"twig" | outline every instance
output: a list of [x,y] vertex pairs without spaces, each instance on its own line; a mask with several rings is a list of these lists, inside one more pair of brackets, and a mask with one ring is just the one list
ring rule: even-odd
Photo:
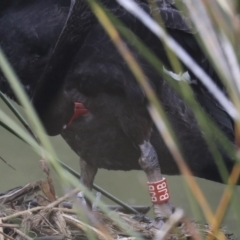
[[71,239],[71,233],[67,227],[67,225],[65,219],[63,217],[61,212],[60,211],[56,211],[53,215],[51,219],[55,224],[57,229],[58,229],[59,232],[65,236],[65,238],[67,238]]
[[[31,212],[33,212],[45,209],[48,207],[46,206],[40,206],[38,207],[37,207],[29,209],[19,212],[13,214],[5,217],[0,218],[0,222],[2,220],[4,222],[5,222],[13,218],[24,215],[25,214]],[[52,208],[53,210],[57,210],[67,213],[72,214],[76,214],[77,212],[76,210],[65,208]],[[1,223],[0,225],[1,227]]]
[[20,225],[16,224],[0,223],[0,229],[1,227],[4,228],[20,228]]
[[2,160],[5,164],[11,168],[16,171],[16,169],[12,166],[4,159],[0,156],[0,160]]
[[51,236],[37,237],[33,239],[35,240],[62,240],[66,239],[66,236],[64,235],[53,235],[55,236]]
[[134,237],[120,237],[118,236],[116,240],[136,240],[136,238]]
[[0,217],[0,221],[2,220],[4,222],[16,217],[21,216],[27,213],[36,211],[41,210],[47,207],[44,207],[40,206],[42,207],[37,207],[30,209],[15,213],[11,215],[1,218]]
[[176,224],[184,217],[184,212],[180,209],[176,209],[174,213],[170,216],[169,220],[163,225],[162,229],[156,232],[154,240],[161,240],[166,239],[166,237],[167,235],[174,226]]
[[31,184],[27,184],[23,187],[18,187],[9,191],[1,196],[0,197],[0,203],[6,203],[11,202],[17,199],[18,199],[24,195],[24,196],[29,193],[33,193],[34,191],[38,191],[40,189],[39,186],[41,182],[42,181],[36,181],[35,183]]
[[52,209],[56,211],[57,210],[65,213],[72,214],[77,214],[77,211],[73,209],[63,208],[59,207],[61,208],[54,208]]
[[[3,227],[1,227],[2,221],[0,218],[0,233],[3,233]],[[0,240],[4,240],[4,236],[2,235],[0,235]]]
[[38,210],[54,208],[57,204],[58,205],[65,200],[75,194],[79,192],[79,189],[77,188],[73,190],[66,194],[62,197],[53,202],[46,206],[42,207],[37,207],[30,209],[15,213],[6,217],[0,218],[0,220],[5,221],[9,220],[9,219],[23,215],[30,212],[38,211]]
[[64,214],[63,215],[63,216],[66,222],[67,222],[75,226],[76,228],[77,226],[80,230],[85,231],[88,229],[92,230],[93,232],[97,234],[100,239],[109,240],[104,234],[97,229],[80,221],[79,220],[74,218],[71,216]]
[[3,236],[8,239],[13,240],[15,240],[13,238],[0,231],[0,235]]
[[62,202],[68,198],[72,197],[73,195],[78,193],[80,191],[79,188],[77,188],[73,190],[66,194],[62,197],[59,198],[55,201],[46,206],[46,208],[52,208],[58,205]]

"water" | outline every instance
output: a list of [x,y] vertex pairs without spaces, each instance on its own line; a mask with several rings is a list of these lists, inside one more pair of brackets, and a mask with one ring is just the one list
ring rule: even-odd
[[[13,166],[16,170],[13,170],[1,161],[0,162],[0,193],[18,186],[44,178],[44,175],[41,171],[39,162],[40,158],[31,148],[20,140],[10,134],[5,130],[0,127],[0,156],[4,158],[7,162]],[[146,185],[146,178],[143,172],[139,171],[124,172],[120,171],[113,171],[99,170],[95,182],[97,184],[117,197],[130,204],[149,205],[150,203]],[[187,215],[201,221],[204,221],[201,211],[197,211],[201,213],[196,215],[191,207],[183,177],[179,176],[167,177],[171,196],[171,201],[175,206],[183,208]],[[57,152],[60,159],[74,169],[79,170],[78,157],[67,145],[61,137],[53,137],[51,140],[55,149]],[[225,186],[221,184],[216,183],[200,179],[197,180],[212,209],[216,210]],[[236,235],[240,237],[240,229],[236,214],[235,215],[236,209],[229,209],[226,217],[224,221],[224,225],[227,226],[228,232],[232,232]],[[52,176],[59,195],[61,194],[61,187],[57,178],[52,170]],[[240,199],[240,187],[237,187],[236,192],[238,197],[236,198]],[[0,108],[6,110],[7,110],[3,103],[0,101]],[[106,203],[110,203],[110,201],[103,198]],[[10,113],[10,117],[14,118]]]

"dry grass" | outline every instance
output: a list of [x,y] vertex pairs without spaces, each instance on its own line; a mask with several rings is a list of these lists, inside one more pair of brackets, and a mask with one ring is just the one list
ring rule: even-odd
[[[23,187],[18,187],[0,195],[0,240],[9,239],[36,239],[40,240],[81,239],[89,239],[89,233],[97,239],[103,240],[114,239],[135,239],[125,234],[114,222],[110,220],[106,214],[96,211],[88,213],[88,223],[84,222],[81,215],[78,215],[76,210],[69,208],[65,206],[72,206],[68,203],[74,198],[68,198],[76,192],[74,190],[64,196],[54,200],[55,196],[50,196],[54,193],[48,190],[53,187],[51,180],[48,177],[46,181],[38,181],[32,184],[28,184]],[[195,222],[185,219],[181,225],[172,229],[166,239],[196,239],[202,236],[206,236],[210,231],[208,224],[202,225]],[[143,238],[149,239],[153,239],[157,231],[154,227],[148,229],[149,223],[133,219],[132,215],[121,213],[123,212],[111,211],[107,214],[117,215],[127,224],[129,228],[134,230],[140,234]],[[233,235],[224,232],[226,239],[232,240],[235,239]]]

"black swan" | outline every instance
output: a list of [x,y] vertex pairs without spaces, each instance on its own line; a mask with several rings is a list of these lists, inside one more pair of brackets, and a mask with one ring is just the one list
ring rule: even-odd
[[[179,169],[152,121],[147,110],[148,102],[145,96],[127,65],[84,0],[17,0],[7,1],[0,6],[0,45],[19,77],[26,91],[30,97],[49,135],[61,134],[65,140],[80,157],[81,173],[81,181],[91,190],[98,168],[113,170],[124,170],[143,169],[147,174],[152,201],[156,205],[155,213],[156,217],[167,218],[172,213],[172,209],[168,202],[169,197],[165,179],[162,179],[161,173],[169,175],[180,174]],[[187,163],[194,176],[219,182],[223,182],[219,172],[196,121],[193,112],[184,102],[147,62],[134,47],[134,43],[125,42],[137,59],[164,107],[170,122],[176,133]],[[167,31],[194,59],[210,76],[222,88],[219,79],[184,20],[180,12],[171,4],[163,5],[160,0],[158,10],[161,15]],[[138,20],[112,0],[100,0],[105,7],[113,13],[159,57],[165,66],[158,66],[173,71],[170,64],[163,44]],[[194,82],[190,84],[201,106],[212,118],[234,145],[234,124],[231,118],[201,84],[191,71],[185,67]],[[0,90],[12,98],[16,99],[1,72],[0,77]],[[229,172],[233,167],[234,161],[222,151],[224,162]],[[137,0],[138,4],[147,12],[151,12],[151,8],[145,1]]]

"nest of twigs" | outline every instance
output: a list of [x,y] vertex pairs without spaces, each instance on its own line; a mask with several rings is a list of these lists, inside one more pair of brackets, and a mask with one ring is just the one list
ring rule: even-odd
[[[62,239],[87,239],[91,237],[102,240],[117,239],[135,239],[124,232],[116,223],[109,219],[109,215],[113,216],[117,215],[125,222],[129,228],[133,230],[146,239],[153,239],[158,230],[153,227],[149,228],[149,224],[145,221],[137,220],[132,215],[123,213],[118,211],[110,211],[107,215],[97,211],[91,212],[88,220],[83,221],[82,216],[77,213],[77,211],[71,208],[72,204],[69,197],[73,195],[76,190],[72,191],[64,196],[57,199],[55,198],[54,189],[49,175],[46,181],[38,181],[32,184],[27,184],[26,186],[16,188],[5,193],[0,194],[0,240],[11,239],[59,240]],[[183,221],[182,224],[171,229],[166,235],[166,239],[192,239],[199,239],[202,235],[206,235],[210,233],[208,225],[201,225],[194,222]],[[235,240],[234,236],[223,231],[224,236],[228,239]]]

